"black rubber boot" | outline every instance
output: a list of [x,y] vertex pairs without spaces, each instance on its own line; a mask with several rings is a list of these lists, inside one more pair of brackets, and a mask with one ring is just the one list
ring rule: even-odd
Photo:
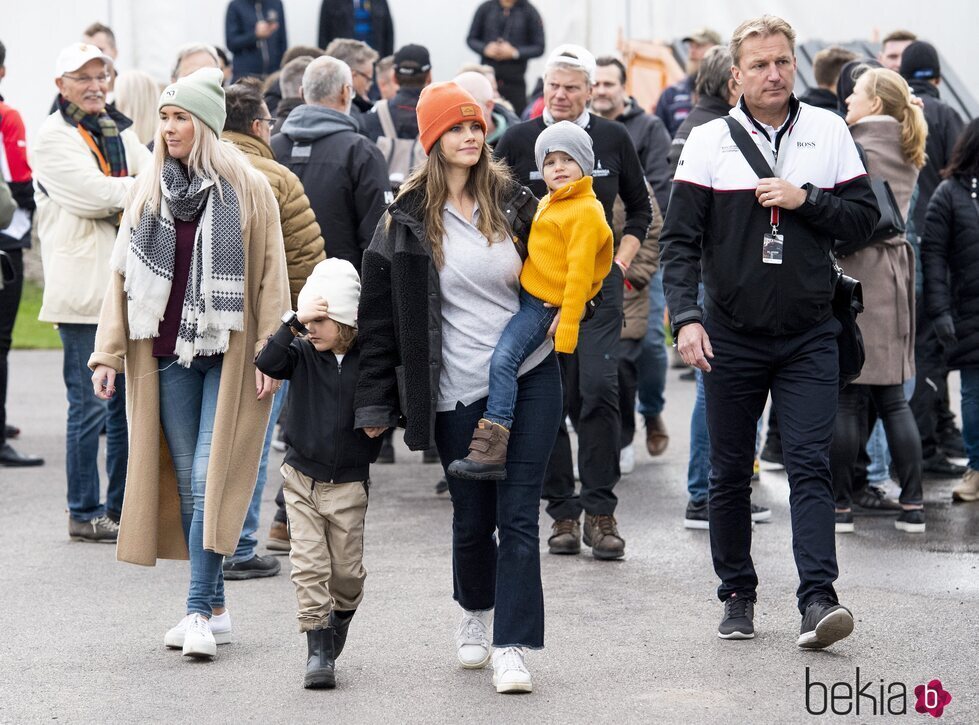
[[356,611],[357,610],[341,611],[333,610],[330,615],[329,622],[334,631],[334,659],[338,658],[343,651],[349,628],[350,623]]
[[335,675],[334,638],[335,633],[333,627],[329,626],[321,629],[307,631],[308,657],[304,680],[304,688],[311,689],[332,689],[336,686]]

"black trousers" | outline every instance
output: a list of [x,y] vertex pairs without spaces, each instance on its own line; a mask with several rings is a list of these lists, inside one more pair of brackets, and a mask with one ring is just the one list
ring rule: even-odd
[[621,429],[620,450],[631,444],[635,435],[635,407],[638,385],[639,361],[643,353],[643,339],[620,339],[619,346],[618,380],[619,392],[619,403],[621,422]]
[[851,384],[841,391],[833,441],[830,451],[831,465],[837,509],[850,509],[855,466],[861,449],[865,449],[869,434],[878,417],[882,420],[893,462],[902,491],[900,498],[901,503],[911,505],[923,504],[921,443],[916,424],[900,384],[883,386]]
[[[618,367],[618,349],[622,326],[623,276],[617,264],[613,266],[602,287],[603,299],[591,320],[581,323],[577,351],[570,355],[559,355],[564,385],[564,413],[544,482],[542,498],[548,501],[547,512],[554,519],[579,519],[583,510],[589,514],[613,514],[618,502],[613,490],[620,477],[619,462],[621,418],[619,408]],[[578,437],[578,456],[581,493],[576,495],[569,435],[564,420],[566,416],[570,418]]]
[[505,64],[495,64],[494,68],[500,95],[512,105],[515,114],[519,117],[527,104],[527,96],[525,76],[526,72],[526,64]]
[[8,379],[8,355],[12,342],[12,333],[22,293],[23,283],[23,249],[11,249],[6,251],[12,263],[15,274],[14,281],[4,284],[0,292],[0,445],[4,444],[5,438],[6,412],[5,408]]
[[919,297],[916,310],[916,323],[915,356],[916,374],[915,389],[910,402],[910,407],[918,428],[923,458],[928,459],[940,453],[940,434],[943,427],[954,426],[954,415],[948,410],[947,371],[945,355],[930,318],[926,315],[922,299]]
[[733,594],[754,600],[758,581],[751,557],[750,481],[752,476],[757,422],[763,411],[770,391],[777,411],[789,484],[794,556],[800,580],[797,596],[800,613],[813,600],[837,601],[833,583],[838,576],[834,526],[834,501],[829,459],[838,395],[838,354],[836,338],[840,330],[840,325],[833,317],[803,333],[776,337],[738,332],[708,319],[704,323],[713,348],[712,371],[704,375],[707,421],[711,445],[709,491],[709,533],[714,569],[721,581],[717,594],[722,601]]

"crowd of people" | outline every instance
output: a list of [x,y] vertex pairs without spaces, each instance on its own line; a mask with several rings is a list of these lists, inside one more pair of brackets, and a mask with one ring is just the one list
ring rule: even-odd
[[[67,394],[66,469],[69,537],[116,544],[119,560],[152,566],[159,558],[190,559],[185,614],[163,640],[189,657],[210,658],[234,635],[223,580],[276,576],[279,559],[258,553],[260,510],[272,446],[286,450],[268,549],[289,553],[308,654],[303,686],[329,689],[364,589],[364,529],[372,465],[394,464],[393,431],[445,472],[435,489],[452,497],[453,596],[462,610],[455,643],[462,668],[492,667],[497,692],[532,691],[525,653],[545,646],[539,532],[540,499],[552,520],[548,553],[621,560],[627,547],[616,518],[616,483],[634,470],[638,415],[649,456],[662,456],[671,440],[663,417],[669,335],[696,382],[683,527],[707,530],[723,611],[718,637],[752,639],[758,581],[751,558],[751,528],[773,513],[750,500],[761,459],[784,466],[788,476],[802,648],[824,648],[851,634],[855,619],[836,594],[836,536],[854,531],[860,516],[892,516],[901,533],[925,532],[925,476],[961,478],[951,493],[957,502],[979,502],[979,120],[967,123],[941,99],[938,51],[906,30],[886,36],[876,59],[831,46],[814,57],[815,87],[796,97],[795,29],[772,15],[742,22],[727,44],[709,27],[689,34],[687,74],[646,110],[630,95],[627,65],[574,44],[556,45],[547,56],[539,100],[526,96],[526,63],[547,48],[541,16],[528,0],[488,0],[478,7],[466,42],[481,58],[436,84],[429,49],[416,43],[395,46],[392,17],[385,0],[323,0],[317,46],[289,46],[281,0],[231,0],[226,15],[226,50],[202,43],[180,47],[166,88],[139,70],[119,70],[113,30],[97,22],[56,56],[53,111],[29,141],[18,111],[0,98],[3,182],[0,186],[0,404],[6,399],[7,355],[22,288],[24,251],[38,239],[45,278],[40,320],[58,326]],[[862,284],[864,312],[856,318],[866,357],[860,376],[841,388],[835,294],[841,269]],[[0,408],[0,465],[44,465],[9,442],[19,435]],[[961,370],[961,432],[949,407],[948,370]],[[97,450],[105,433],[108,488],[102,499]],[[766,440],[761,416],[771,398]]]

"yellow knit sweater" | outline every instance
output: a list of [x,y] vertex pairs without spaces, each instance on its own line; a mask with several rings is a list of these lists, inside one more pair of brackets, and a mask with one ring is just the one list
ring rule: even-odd
[[545,196],[539,203],[528,240],[528,256],[523,267],[520,280],[523,288],[537,298],[561,308],[561,315],[554,341],[557,352],[573,353],[577,345],[579,324],[587,301],[597,294],[611,267],[613,252],[613,236],[604,216],[604,209],[594,193],[592,177],[586,176]]

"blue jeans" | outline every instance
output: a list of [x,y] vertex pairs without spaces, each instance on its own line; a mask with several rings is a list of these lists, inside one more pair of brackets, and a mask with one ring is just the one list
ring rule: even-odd
[[198,613],[210,618],[213,608],[224,607],[223,555],[203,549],[204,505],[207,473],[222,366],[223,355],[195,358],[189,369],[177,364],[175,356],[159,358],[160,413],[163,430],[174,466],[180,498],[182,524],[189,551],[191,576],[187,604],[187,614]]
[[264,441],[254,492],[244,522],[243,527],[236,550],[228,560],[233,563],[247,561],[254,557],[258,542],[256,535],[260,522],[260,508],[264,489],[267,479],[267,466],[270,448],[276,423],[286,400],[289,384],[289,380],[283,380],[281,388],[275,395],[273,399],[270,418]]
[[[66,446],[67,499],[70,516],[78,521],[89,521],[108,512],[117,518],[122,509],[128,459],[128,438],[124,375],[116,375],[116,394],[108,401],[99,400],[94,394],[88,362],[94,350],[97,324],[59,324],[58,328],[63,347],[63,376],[67,391],[68,407]],[[100,486],[98,466],[99,436],[104,427],[106,432],[106,464],[108,483],[105,505],[100,503]]]
[[961,377],[961,396],[962,428],[963,438],[968,459],[968,467],[974,470],[979,470],[979,368],[965,368],[960,371]]
[[668,363],[665,341],[664,314],[666,305],[662,277],[662,267],[656,273],[650,280],[648,287],[650,304],[646,335],[643,341],[643,352],[639,362],[638,398],[639,402],[638,409],[643,418],[654,418],[662,413],[665,405],[664,393]]
[[708,435],[705,400],[703,373],[699,370],[695,370],[696,382],[696,397],[691,416],[690,431],[690,447],[687,480],[688,495],[691,501],[697,504],[701,504],[707,501],[710,469],[710,443]]
[[547,332],[558,310],[556,307],[545,307],[542,301],[522,289],[519,296],[520,307],[507,324],[491,357],[489,376],[489,393],[483,417],[508,429],[513,425],[514,411],[518,395],[517,377],[519,368],[529,355],[542,345],[546,338]]
[[[540,650],[544,642],[544,612],[539,543],[539,505],[544,477],[562,416],[562,386],[556,356],[552,355],[519,379],[514,419],[507,451],[507,480],[500,482],[481,482],[477,484],[447,477],[453,505],[453,560],[454,598],[464,609],[481,611],[495,608],[493,643],[495,647],[519,646]],[[481,417],[486,403],[485,399],[464,407],[459,404],[455,410],[436,414],[435,441],[443,467],[466,455],[471,438],[471,432]]]

